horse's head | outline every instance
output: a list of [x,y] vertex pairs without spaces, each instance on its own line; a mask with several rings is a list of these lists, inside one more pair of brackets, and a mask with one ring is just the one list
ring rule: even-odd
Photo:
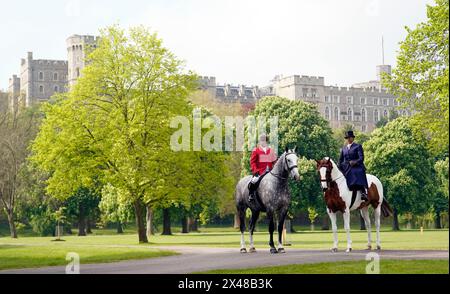
[[300,180],[300,178],[297,163],[298,165],[298,157],[296,153],[295,152],[296,148],[292,149],[290,149],[286,147],[286,149],[284,155],[284,161],[285,159],[284,166],[285,170],[288,172],[291,177],[298,181]]
[[331,160],[331,158],[327,157],[321,160],[316,160],[317,165],[317,169],[319,173],[322,189],[324,192],[327,191],[332,180],[331,173],[333,168],[333,164]]

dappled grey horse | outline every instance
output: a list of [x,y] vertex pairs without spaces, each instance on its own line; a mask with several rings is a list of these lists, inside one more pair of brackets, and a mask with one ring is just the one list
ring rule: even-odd
[[[261,181],[257,190],[258,198],[250,202],[248,198],[249,192],[248,185],[252,177],[247,175],[237,183],[235,195],[237,210],[240,222],[241,240],[241,253],[247,253],[244,235],[246,211],[248,207],[252,213],[249,225],[250,239],[250,252],[256,252],[253,240],[253,235],[257,220],[261,211],[266,212],[269,223],[270,243],[270,253],[285,253],[282,243],[282,234],[284,223],[288,210],[291,199],[288,186],[288,178],[291,177],[299,181],[299,174],[297,165],[298,159],[295,150],[291,150],[287,149],[279,158],[271,171],[265,175]],[[273,241],[274,223],[274,215],[278,220],[278,250],[276,249]]]

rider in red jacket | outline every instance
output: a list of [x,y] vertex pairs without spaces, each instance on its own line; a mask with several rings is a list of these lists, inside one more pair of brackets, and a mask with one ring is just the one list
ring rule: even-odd
[[277,158],[272,149],[268,146],[267,141],[267,136],[264,134],[259,137],[259,145],[252,150],[250,161],[250,165],[253,176],[250,182],[249,187],[249,201],[252,201],[256,195],[256,190],[260,181],[265,174],[273,168],[273,164],[276,162]]

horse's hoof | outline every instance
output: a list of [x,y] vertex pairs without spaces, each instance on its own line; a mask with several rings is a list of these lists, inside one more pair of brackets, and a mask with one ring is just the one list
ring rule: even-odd
[[370,245],[368,245],[366,249],[366,250],[371,251],[372,250],[372,246]]
[[241,248],[240,251],[240,253],[247,253],[247,252],[246,248]]
[[332,247],[331,252],[334,253],[338,252],[338,248],[333,248]]
[[347,248],[346,253],[350,253],[352,250],[352,248]]
[[252,246],[249,250],[249,253],[256,253],[257,252],[255,248],[253,247]]
[[277,254],[278,252],[279,251],[275,248],[271,248],[270,251],[271,254]]
[[278,248],[278,253],[285,253],[285,249],[283,248]]
[[377,249],[376,250],[380,251],[381,250],[381,246],[379,245],[377,245]]

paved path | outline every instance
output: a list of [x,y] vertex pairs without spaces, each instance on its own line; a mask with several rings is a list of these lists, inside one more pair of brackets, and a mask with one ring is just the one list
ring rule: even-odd
[[[139,260],[134,260],[110,263],[94,264],[82,264],[82,256],[81,261],[80,270],[82,274],[185,274],[194,272],[211,270],[216,269],[232,269],[282,265],[324,262],[349,261],[364,260],[368,251],[354,251],[350,253],[341,252],[333,253],[327,250],[321,250],[287,249],[285,254],[279,254],[271,255],[267,249],[261,249],[256,253],[240,254],[237,248],[232,248],[180,247],[174,246],[169,247],[156,247],[162,249],[172,250],[182,253],[180,255]],[[449,259],[449,251],[431,250],[385,250],[380,252],[380,258],[399,259]],[[0,271],[0,273],[19,274],[61,274],[65,273],[65,266],[54,266],[41,268]]]

